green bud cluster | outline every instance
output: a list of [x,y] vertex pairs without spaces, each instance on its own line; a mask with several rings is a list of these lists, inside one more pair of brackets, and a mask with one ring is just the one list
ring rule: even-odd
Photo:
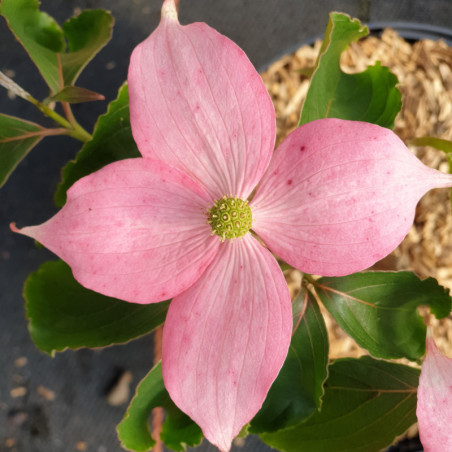
[[222,199],[215,201],[213,206],[208,211],[208,222],[211,226],[212,230],[212,235],[215,234],[219,236],[222,241],[229,239],[233,240],[235,238],[241,237],[247,233],[252,227],[252,214],[248,202],[236,197],[228,197],[224,196]]

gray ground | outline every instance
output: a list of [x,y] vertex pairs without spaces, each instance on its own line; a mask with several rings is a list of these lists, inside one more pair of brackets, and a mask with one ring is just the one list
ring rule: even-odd
[[[85,350],[60,354],[53,359],[37,350],[29,338],[24,312],[22,286],[27,274],[36,269],[43,261],[54,258],[48,251],[36,248],[31,240],[11,233],[8,227],[10,220],[22,225],[38,224],[55,213],[52,196],[59,177],[59,168],[76,154],[78,146],[73,140],[59,137],[47,139],[26,158],[0,193],[0,452],[71,452],[82,448],[81,442],[85,442],[88,452],[120,452],[114,428],[121,419],[126,406],[112,407],[106,402],[105,395],[112,380],[124,369],[132,373],[134,387],[150,368],[152,357],[152,341],[146,337],[127,345],[99,351]],[[283,54],[323,34],[328,18],[328,12],[333,10],[345,12],[367,23],[412,22],[447,27],[451,27],[452,5],[451,0],[245,0],[180,0],[180,19],[182,23],[204,21],[237,42],[247,53],[257,68],[262,69]],[[79,81],[80,85],[105,94],[108,100],[113,99],[119,86],[126,77],[129,56],[133,48],[155,28],[159,19],[160,0],[42,0],[42,8],[61,22],[72,15],[74,8],[108,8],[117,19],[113,40],[96,58]],[[15,72],[15,80],[40,99],[46,96],[45,87],[33,65],[29,62],[24,51],[12,38],[2,19],[0,25],[0,71],[11,70]],[[9,99],[3,89],[0,93],[0,112],[40,121],[40,116],[25,101]],[[80,105],[74,112],[90,130],[94,119],[105,110],[105,102]],[[252,438],[241,450],[252,451],[270,450]],[[47,400],[40,386],[53,391],[55,400]],[[213,451],[212,447],[204,443],[198,451]],[[27,394],[19,395],[13,391],[19,387],[25,388]]]

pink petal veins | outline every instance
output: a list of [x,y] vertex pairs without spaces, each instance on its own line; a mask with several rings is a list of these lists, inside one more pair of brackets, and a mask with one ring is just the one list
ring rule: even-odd
[[174,299],[170,306],[163,332],[162,370],[165,384],[173,401],[201,427],[207,439],[223,451],[228,451],[232,440],[260,408],[285,359],[290,342],[292,326],[291,302],[284,276],[272,255],[248,233],[243,239],[224,243],[214,261],[195,285]]
[[253,228],[272,251],[293,266],[307,273],[329,276],[339,276],[359,271],[369,267],[395,249],[408,232],[413,221],[416,203],[430,188],[452,186],[452,176],[430,169],[422,164],[392,131],[372,124],[334,119],[323,119],[306,124],[290,134],[277,150],[252,202],[254,219]]
[[426,357],[423,363],[418,392],[417,414],[420,437],[425,452],[433,452],[452,451],[452,359],[442,355],[437,348],[433,338],[428,338],[426,345],[427,352]]
[[180,293],[196,281],[217,253],[218,240],[210,236],[210,227],[207,223],[206,208],[212,201],[200,186],[184,174],[160,162],[138,158],[116,162],[80,180],[69,190],[67,203],[55,216],[40,226],[26,227],[18,231],[39,241],[71,266],[75,278],[86,287],[106,295],[137,303],[159,302]]
[[261,79],[244,53],[237,45],[205,24],[199,23],[181,26],[177,20],[176,11],[172,1],[165,1],[162,11],[162,20],[159,26],[132,54],[128,77],[130,98],[131,123],[134,137],[143,156],[163,161],[182,170],[204,185],[214,199],[231,194],[246,199],[264,173],[272,154],[275,136],[275,119],[273,105]]

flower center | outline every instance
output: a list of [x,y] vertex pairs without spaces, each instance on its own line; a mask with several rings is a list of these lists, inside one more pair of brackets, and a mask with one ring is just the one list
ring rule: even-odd
[[219,236],[221,240],[238,238],[246,234],[252,228],[252,213],[247,201],[244,201],[236,197],[228,197],[224,196],[222,199],[215,201],[213,206],[208,211],[208,222],[211,226],[212,230],[212,235],[215,234]]

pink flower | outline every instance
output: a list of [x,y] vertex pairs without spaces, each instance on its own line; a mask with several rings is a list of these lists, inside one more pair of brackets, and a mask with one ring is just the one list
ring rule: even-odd
[[418,391],[418,395],[417,414],[420,438],[426,452],[441,452],[452,451],[452,359],[444,356],[440,353],[435,343],[434,339],[430,337],[426,343],[426,358],[423,362]]
[[394,249],[409,231],[418,199],[430,188],[452,185],[451,177],[423,166],[391,131],[370,124],[332,119],[319,120],[296,129],[274,153],[275,121],[273,105],[260,78],[242,50],[225,37],[202,23],[180,26],[174,0],[164,0],[160,25],[132,54],[129,73],[131,128],[143,158],[119,161],[78,181],[68,192],[67,205],[46,223],[18,231],[39,241],[71,265],[75,278],[87,288],[134,303],[152,303],[173,297],[164,327],[162,367],[165,384],[174,402],[200,425],[206,437],[223,451],[230,449],[231,441],[260,408],[285,359],[292,332],[291,301],[284,277],[271,251],[303,272],[325,275],[343,275],[365,269]]

